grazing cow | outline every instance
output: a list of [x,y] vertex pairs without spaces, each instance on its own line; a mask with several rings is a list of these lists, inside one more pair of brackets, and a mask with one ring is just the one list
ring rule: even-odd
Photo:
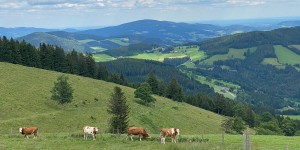
[[160,135],[161,141],[161,143],[165,144],[165,139],[166,137],[170,137],[172,138],[172,142],[176,143],[177,141],[177,135],[179,135],[180,131],[179,129],[173,128],[162,128],[161,131]]
[[84,126],[86,127],[83,127],[84,140],[87,140],[88,135],[91,134],[93,138],[94,141],[96,139],[96,135],[98,131],[98,128],[96,127]]
[[19,132],[23,135],[25,136],[23,137],[28,139],[29,137],[27,136],[33,134],[35,139],[36,137],[37,139],[38,128],[36,127],[31,127],[27,128],[19,128]]
[[129,135],[131,139],[133,142],[133,140],[132,136],[134,135],[138,135],[140,139],[140,142],[142,137],[145,138],[149,137],[148,133],[146,132],[144,128],[140,127],[129,127],[128,130],[128,134],[126,139],[128,139]]

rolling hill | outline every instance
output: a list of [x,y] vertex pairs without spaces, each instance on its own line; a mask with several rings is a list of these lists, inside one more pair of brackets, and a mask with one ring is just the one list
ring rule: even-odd
[[99,80],[92,79],[73,75],[68,75],[69,81],[74,89],[74,98],[72,103],[68,104],[63,108],[50,99],[51,95],[50,91],[54,84],[57,78],[61,73],[39,69],[6,63],[0,62],[0,69],[5,71],[0,72],[1,80],[0,93],[1,121],[0,119],[1,133],[7,133],[11,131],[17,134],[18,127],[31,126],[38,126],[41,133],[75,132],[80,133],[83,126],[86,125],[99,126],[103,132],[108,128],[108,122],[109,116],[106,111],[110,94],[115,86],[121,87],[126,97],[130,107],[129,124],[132,125],[145,127],[150,133],[157,134],[161,127],[171,127],[175,126],[181,129],[183,134],[194,134],[198,131],[205,131],[211,133],[219,133],[222,131],[220,125],[224,117],[202,109],[183,103],[178,103],[162,97],[154,96],[157,100],[154,106],[148,107],[141,105],[137,103],[133,93],[134,89]]
[[140,20],[131,22],[115,26],[98,29],[87,30],[76,32],[81,33],[107,37],[140,36],[140,37],[149,38],[159,39],[166,43],[171,43],[176,44],[177,42],[182,43],[192,41],[200,41],[211,38],[234,33],[239,32],[243,32],[252,31],[255,29],[250,27],[244,26],[230,26],[224,27],[208,24],[199,24],[179,23],[166,21],[148,20]]
[[[268,111],[275,112],[274,109],[277,109],[279,113],[283,113],[284,108],[294,108],[285,113],[289,113],[300,114],[299,108],[300,96],[298,91],[300,90],[299,72],[300,68],[300,42],[299,38],[300,32],[300,27],[294,27],[292,28],[283,28],[270,31],[257,31],[237,34],[215,38],[197,43],[198,47],[193,46],[186,44],[188,46],[179,46],[170,51],[166,52],[154,51],[149,53],[144,51],[129,57],[134,58],[151,60],[162,61],[166,58],[177,58],[190,57],[188,61],[183,61],[182,65],[175,64],[181,69],[190,71],[194,77],[200,76],[205,78],[205,80],[216,79],[220,81],[226,81],[232,83],[237,87],[241,87],[236,91],[237,95],[236,99],[247,102],[252,105],[260,111]],[[122,73],[130,80],[141,80],[141,78],[137,78],[135,74],[130,73],[119,68],[117,72]],[[197,53],[194,49],[196,48],[199,49]],[[97,53],[97,56],[102,55]],[[114,52],[118,53],[116,49]],[[125,55],[124,50],[122,54]],[[216,84],[213,85],[220,86]]]
[[167,45],[182,44],[188,42],[196,42],[201,41],[212,38],[230,34],[252,31],[256,29],[248,26],[237,25],[225,26],[225,27],[208,24],[199,24],[179,23],[166,21],[148,20],[139,20],[137,21],[131,22],[123,24],[117,26],[105,27],[106,28],[93,29],[75,32],[69,33],[71,32],[57,31],[47,32],[43,34],[41,33],[32,33],[28,35],[18,38],[19,40],[23,40],[30,42],[31,44],[38,45],[42,42],[45,42],[52,45],[57,45],[65,48],[66,49],[74,48],[80,51],[91,51],[96,52],[105,50],[109,49],[114,49],[118,48],[122,46],[127,46],[131,44],[143,43],[150,44]]
[[54,35],[50,33],[46,32],[37,32],[30,34],[16,39],[19,40],[24,40],[29,43],[30,43],[36,47],[39,47],[40,43],[44,43],[52,45],[57,45],[68,51],[75,49],[78,51],[83,52],[90,52],[93,50],[90,48],[85,46],[75,39],[71,38],[68,36],[63,37]]

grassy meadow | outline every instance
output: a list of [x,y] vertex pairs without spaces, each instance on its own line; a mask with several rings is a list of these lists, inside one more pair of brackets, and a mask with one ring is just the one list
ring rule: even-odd
[[216,61],[221,60],[238,59],[245,59],[244,53],[248,51],[249,49],[251,53],[252,52],[256,50],[256,47],[253,48],[249,48],[239,49],[230,48],[228,53],[227,54],[223,54],[215,55],[201,62],[201,63],[211,65]]
[[275,47],[274,45],[275,51],[275,53],[277,56],[279,63],[284,64],[288,64],[292,65],[296,64],[300,64],[300,55],[298,55],[292,51],[287,48],[280,45],[276,45]]
[[[115,85],[121,87],[127,99],[130,108],[129,121],[129,125],[140,126],[144,127],[150,134],[158,134],[161,127],[176,127],[181,129],[182,135],[192,135],[204,133],[221,133],[222,129],[220,124],[226,118],[216,114],[190,105],[185,103],[175,102],[162,97],[156,96],[157,102],[150,106],[145,106],[138,103],[138,99],[134,98],[134,89],[99,80],[92,79],[73,75],[68,75],[69,81],[74,90],[74,98],[72,102],[62,107],[56,103],[51,98],[51,90],[58,76],[62,75],[62,73],[0,62],[0,107],[1,111],[0,116],[0,149],[10,149],[11,147],[23,145],[15,143],[22,142],[37,143],[30,140],[24,140],[18,132],[18,128],[25,127],[35,126],[39,127],[40,138],[36,141],[44,147],[43,145],[59,144],[60,138],[63,138],[62,145],[70,145],[69,149],[78,149],[71,147],[77,145],[74,140],[67,135],[77,134],[81,133],[83,126],[87,125],[99,127],[102,133],[106,133],[108,128],[108,121],[110,116],[107,112],[108,101]],[[80,134],[79,142],[83,142]]]
[[205,56],[204,52],[200,51],[199,52],[199,47],[195,46],[193,47],[185,46],[181,46],[179,47],[175,47],[175,48],[172,52],[164,54],[160,52],[148,53],[144,53],[133,56],[130,56],[130,58],[143,59],[153,60],[162,62],[164,59],[165,58],[179,58],[183,57],[190,56],[193,62],[194,61],[200,60],[204,58],[205,58]]
[[[31,135],[29,139],[24,139],[20,134],[10,134],[0,135],[0,150],[17,149],[26,149],[30,150],[37,149],[59,149],[66,150],[70,149],[75,150],[90,149],[125,150],[137,150],[141,149],[154,150],[200,150],[243,150],[243,135],[231,135],[225,134],[223,139],[221,134],[212,134],[190,135],[180,135],[177,143],[172,143],[170,138],[166,138],[166,144],[160,144],[159,134],[153,135],[147,139],[141,141],[135,136],[133,141],[126,139],[126,135],[98,134],[96,139],[94,142],[90,136],[87,140],[83,140],[81,133],[40,133],[38,139],[33,139]],[[273,135],[250,135],[250,142],[252,150],[282,150],[288,148],[290,150],[298,150],[300,146],[300,137],[272,136]]]

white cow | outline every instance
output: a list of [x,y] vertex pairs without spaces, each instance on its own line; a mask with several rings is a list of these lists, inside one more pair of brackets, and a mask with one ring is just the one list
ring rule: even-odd
[[87,140],[88,135],[91,134],[93,136],[93,140],[97,139],[96,138],[96,135],[98,131],[98,128],[96,127],[84,126],[86,127],[83,127],[84,140]]
[[170,137],[172,138],[172,142],[176,143],[177,141],[177,136],[179,136],[180,132],[181,131],[177,128],[162,128],[161,131],[160,135],[161,139],[161,143],[165,144],[165,141],[166,137]]

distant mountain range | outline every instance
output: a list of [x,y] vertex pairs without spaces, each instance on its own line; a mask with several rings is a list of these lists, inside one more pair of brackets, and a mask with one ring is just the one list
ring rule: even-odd
[[74,32],[78,31],[78,30],[70,28],[64,29],[50,29],[42,28],[26,27],[20,27],[10,28],[6,28],[0,27],[0,36],[5,36],[9,38],[11,37],[14,38],[20,37],[36,32],[44,32],[59,31]]
[[115,49],[120,47],[143,42],[148,44],[167,45],[173,45],[182,44],[188,42],[197,42],[221,36],[260,30],[268,30],[284,26],[285,27],[295,26],[299,25],[299,21],[292,21],[282,22],[272,27],[262,28],[240,25],[219,26],[210,24],[202,24],[196,23],[192,24],[188,23],[179,23],[166,21],[148,20],[140,20],[115,26],[79,31],[72,29],[66,29],[62,31],[57,31],[52,29],[30,28],[0,28],[0,35],[3,35],[16,37],[21,36],[17,40],[25,40],[36,46],[37,46],[42,42],[60,46],[67,50],[73,49],[84,52],[96,52],[111,49]]
[[208,24],[192,23],[179,23],[166,21],[148,20],[140,20],[138,21],[126,23],[116,26],[105,27],[101,28],[84,30],[80,31],[72,28],[61,30],[51,29],[19,27],[21,28],[0,28],[0,36],[15,37],[19,40],[24,40],[36,46],[43,42],[48,44],[60,46],[66,50],[70,50],[74,49],[83,52],[96,52],[113,49],[132,44],[141,43],[161,45],[174,45],[183,44],[189,42],[197,42],[221,36],[254,31],[269,30],[284,27],[291,27],[300,25],[300,21],[284,21],[273,25],[263,26],[255,25],[257,26],[237,25],[239,24],[233,25],[223,26]]

